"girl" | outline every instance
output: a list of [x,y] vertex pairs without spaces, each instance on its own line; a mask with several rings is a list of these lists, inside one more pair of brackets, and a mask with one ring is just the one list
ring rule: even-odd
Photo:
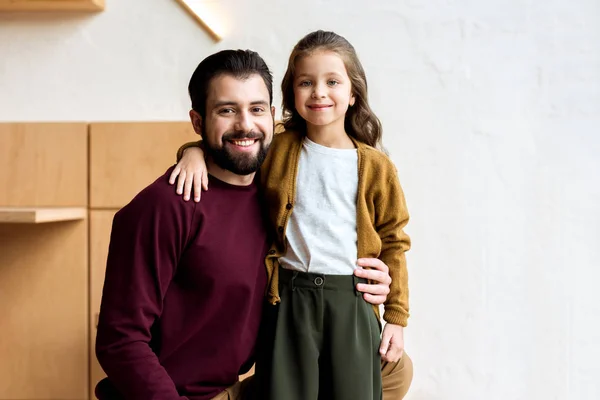
[[[279,400],[356,399],[365,400],[382,398],[380,354],[386,359],[398,359],[403,348],[403,330],[408,318],[408,291],[405,252],[410,248],[410,239],[402,230],[408,221],[408,213],[394,165],[381,150],[382,125],[368,105],[365,73],[353,47],[346,39],[332,32],[316,31],[302,38],[293,49],[282,84],[284,132],[274,136],[270,152],[261,169],[261,181],[275,238],[266,260],[268,275],[268,301],[279,306],[273,324],[273,337],[268,354],[267,392],[264,397]],[[392,281],[383,317],[387,321],[380,341],[379,308],[368,305],[355,289],[357,281],[353,274],[357,257],[377,257],[389,266]],[[173,174],[179,173],[181,164],[205,166],[196,153],[187,152]],[[188,186],[191,173],[195,168],[188,168]],[[263,367],[257,362],[257,372]]]

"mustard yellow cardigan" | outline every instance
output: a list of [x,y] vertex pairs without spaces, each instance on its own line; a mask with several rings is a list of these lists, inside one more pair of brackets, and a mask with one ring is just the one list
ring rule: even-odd
[[[388,265],[392,281],[387,299],[384,305],[384,321],[406,327],[409,315],[408,292],[408,278],[405,253],[410,247],[410,240],[403,230],[409,219],[405,198],[398,179],[395,166],[385,154],[365,144],[351,138],[357,148],[358,160],[357,229],[358,258],[378,258]],[[261,184],[269,209],[269,220],[273,229],[274,240],[265,260],[268,277],[267,300],[274,305],[280,301],[278,290],[279,265],[277,260],[285,254],[286,246],[285,236],[287,225],[294,207],[298,165],[303,136],[299,133],[290,131],[275,135],[268,155],[261,168]],[[193,146],[198,146],[198,142],[184,144],[178,151],[178,161],[184,149]],[[379,306],[373,306],[375,313],[379,319]]]

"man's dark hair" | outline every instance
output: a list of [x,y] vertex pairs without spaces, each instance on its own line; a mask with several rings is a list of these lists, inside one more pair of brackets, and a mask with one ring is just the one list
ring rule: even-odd
[[258,74],[263,80],[268,89],[271,105],[273,99],[272,74],[264,60],[256,52],[249,50],[223,50],[207,57],[200,63],[194,72],[190,80],[188,88],[189,95],[192,103],[192,109],[199,113],[203,119],[206,115],[206,102],[208,95],[208,88],[213,78],[222,75],[230,75],[238,79],[246,79],[254,74]]

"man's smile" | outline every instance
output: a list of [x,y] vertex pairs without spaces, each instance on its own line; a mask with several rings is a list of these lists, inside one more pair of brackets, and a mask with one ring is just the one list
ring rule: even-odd
[[234,139],[226,140],[226,144],[227,143],[237,151],[244,152],[254,152],[256,148],[260,146],[260,141],[257,139],[243,138],[245,139]]

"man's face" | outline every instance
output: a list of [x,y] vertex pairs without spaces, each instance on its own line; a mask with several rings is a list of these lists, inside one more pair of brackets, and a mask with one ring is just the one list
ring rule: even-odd
[[[270,105],[269,92],[262,78],[258,75],[254,74],[245,79],[238,79],[230,75],[221,75],[213,78],[210,84],[206,105],[206,116],[204,120],[197,114],[191,116],[195,129],[202,135],[208,157],[219,167],[239,175],[248,175],[257,171],[264,160],[273,137],[274,125],[274,109]],[[201,124],[199,132],[197,122]]]

